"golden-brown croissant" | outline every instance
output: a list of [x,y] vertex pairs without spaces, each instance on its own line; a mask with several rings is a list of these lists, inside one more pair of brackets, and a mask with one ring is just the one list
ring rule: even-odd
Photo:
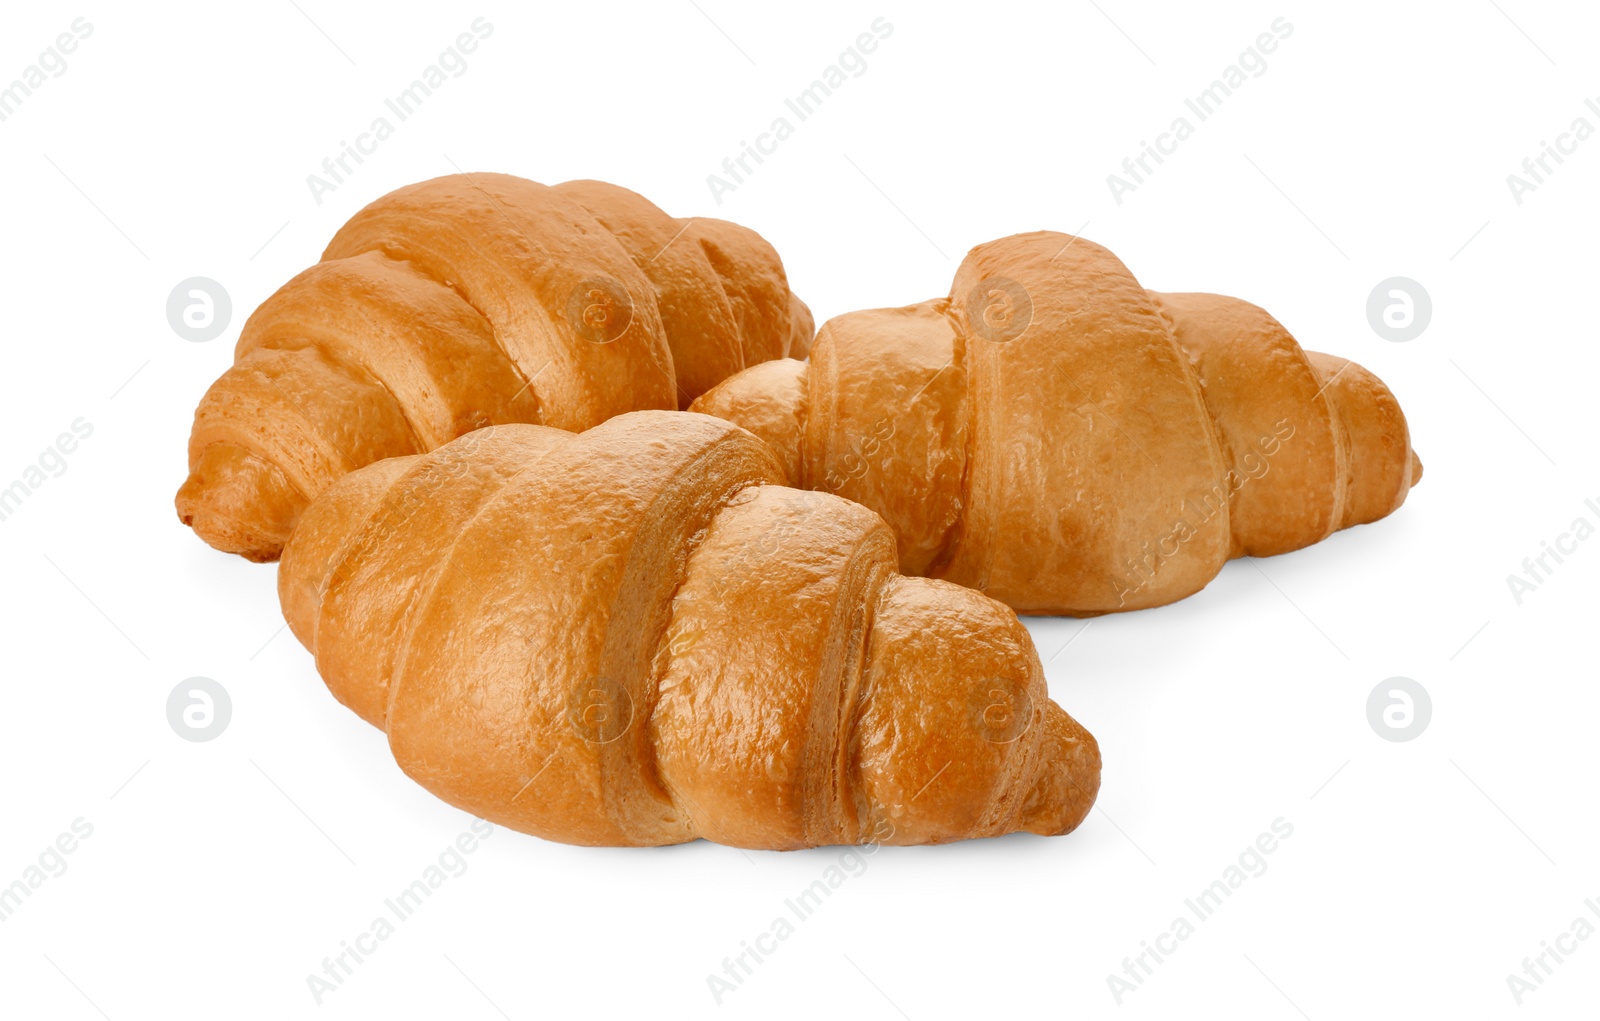
[[391,458],[347,475],[310,504],[283,553],[278,585],[285,616],[336,697],[385,732],[401,769],[443,799],[490,821],[555,840],[587,845],[660,845],[702,838],[746,848],[784,849],[839,843],[935,843],[1021,830],[1060,835],[1079,825],[1098,791],[1100,758],[1094,738],[1048,698],[1037,653],[1013,611],[971,589],[897,574],[894,536],[878,515],[837,497],[781,487],[782,469],[765,443],[724,421],[691,413],[648,411],[622,415],[582,434],[523,424],[483,429],[423,455]]
[[632,191],[597,181],[575,181],[551,187],[500,174],[460,174],[400,188],[359,211],[335,236],[320,261],[269,297],[243,327],[232,367],[208,390],[197,411],[189,446],[189,476],[176,497],[178,516],[212,546],[256,560],[274,560],[306,503],[344,473],[389,456],[424,452],[484,425],[525,421],[579,431],[628,410],[681,407],[735,370],[772,358],[803,357],[812,333],[811,313],[789,290],[780,258],[759,235],[734,223],[704,218],[675,220]]
[[753,430],[775,448],[791,485],[834,492],[880,513],[896,531],[902,572],[970,585],[1022,612],[1090,615],[1166,604],[1200,590],[1231,557],[1273,555],[1316,543],[1336,530],[1380,519],[1398,508],[1422,474],[1399,403],[1379,379],[1349,360],[1303,350],[1276,320],[1253,304],[1220,295],[1147,292],[1111,252],[1085,239],[1042,231],[982,244],[964,258],[947,300],[839,315],[822,326],[808,361],[759,365],[730,378],[690,406]]

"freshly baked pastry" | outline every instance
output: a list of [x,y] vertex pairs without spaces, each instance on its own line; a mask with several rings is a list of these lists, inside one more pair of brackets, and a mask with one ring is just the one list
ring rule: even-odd
[[971,589],[897,574],[894,536],[877,514],[831,495],[784,488],[774,453],[748,432],[702,414],[648,411],[622,415],[582,434],[523,424],[482,429],[427,454],[386,459],[341,478],[307,508],[283,554],[278,583],[285,616],[336,697],[386,733],[401,769],[441,798],[488,820],[549,839],[587,845],[659,845],[702,838],[747,848],[780,849],[848,843],[935,843],[1011,832],[1066,833],[1083,821],[1099,787],[1097,742],[1047,696],[1039,656],[1013,611]]
[[790,485],[836,493],[880,513],[897,533],[901,571],[970,585],[1022,612],[1084,616],[1167,604],[1202,589],[1231,557],[1274,555],[1316,543],[1336,530],[1382,518],[1399,507],[1422,474],[1399,403],[1377,377],[1348,359],[1307,351],[1266,311],[1233,297],[1147,292],[1111,251],[1082,238],[1043,231],[1009,237],[973,248],[960,266],[949,297],[903,308],[862,311],[833,318],[819,332],[808,362],[780,361],[745,369],[698,399],[690,408],[730,420],[762,436],[780,456]]
[[320,261],[269,297],[243,327],[232,366],[208,391],[197,410],[189,447],[189,476],[175,499],[180,519],[214,547],[259,561],[273,560],[307,502],[346,472],[386,457],[424,452],[484,425],[525,421],[580,431],[623,411],[682,407],[724,377],[755,362],[804,354],[812,333],[811,313],[789,290],[778,254],[757,234],[730,222],[703,218],[675,220],[632,191],[597,181],[576,181],[551,187],[500,174],[460,174],[401,188],[361,210],[335,235]]

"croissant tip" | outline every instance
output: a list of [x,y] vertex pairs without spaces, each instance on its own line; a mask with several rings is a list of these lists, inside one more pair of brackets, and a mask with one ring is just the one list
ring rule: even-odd
[[1102,758],[1098,742],[1090,732],[1051,701],[1046,707],[1044,723],[1046,730],[1042,751],[1045,761],[1018,824],[1019,829],[1045,836],[1060,836],[1074,831],[1087,817],[1097,798],[1101,780]]
[[277,562],[288,534],[306,500],[286,483],[279,469],[240,449],[219,444],[207,448],[175,496],[174,503],[179,521],[215,549],[239,555],[254,563]]

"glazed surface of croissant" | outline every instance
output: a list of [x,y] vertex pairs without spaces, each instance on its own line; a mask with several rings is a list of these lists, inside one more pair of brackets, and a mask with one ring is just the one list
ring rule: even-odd
[[1276,320],[1253,304],[1220,295],[1147,292],[1111,252],[1079,237],[1039,231],[973,248],[957,272],[950,297],[904,308],[860,311],[831,319],[819,332],[809,360],[757,365],[725,381],[691,405],[755,431],[775,449],[792,484],[836,493],[879,512],[897,532],[901,570],[973,586],[1023,612],[1089,615],[1165,604],[1197,592],[1233,557],[1274,555],[1314,544],[1339,529],[1380,519],[1399,507],[1421,473],[1401,407],[1380,380],[1350,360],[1303,350]]
[[781,849],[840,843],[935,843],[1010,832],[1065,833],[1086,816],[1099,785],[1099,753],[1094,738],[1047,697],[1038,656],[1015,613],[969,588],[897,574],[894,535],[875,513],[831,495],[785,488],[774,454],[750,433],[717,419],[685,413],[639,411],[578,435],[533,425],[496,427],[473,433],[425,455],[389,459],[348,475],[310,505],[284,553],[278,581],[285,615],[336,697],[386,733],[401,769],[441,798],[491,821],[554,840],[589,845],[658,845],[703,838],[743,847]]
[[189,445],[189,476],[176,498],[180,518],[212,546],[256,560],[275,560],[301,509],[344,473],[383,458],[424,452],[484,425],[522,421],[579,431],[620,413],[647,408],[678,408],[736,370],[771,358],[803,357],[813,329],[807,307],[790,293],[779,257],[758,234],[729,222],[703,218],[675,220],[633,191],[596,181],[575,181],[551,187],[500,174],[461,174],[401,188],[361,210],[333,238],[321,260],[269,297],[243,326],[233,364],[200,401]]

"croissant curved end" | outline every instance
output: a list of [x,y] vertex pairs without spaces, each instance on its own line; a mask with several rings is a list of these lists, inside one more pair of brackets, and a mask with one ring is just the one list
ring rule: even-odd
[[728,421],[754,434],[772,448],[783,465],[789,484],[800,487],[803,436],[807,399],[807,377],[810,363],[790,358],[762,362],[730,377],[697,398],[687,410]]
[[236,445],[220,443],[206,446],[193,463],[189,475],[174,498],[179,521],[191,527],[209,545],[221,551],[238,554],[254,562],[277,561],[298,518],[308,502],[275,465]]
[[1041,749],[1043,765],[1025,803],[1018,824],[1019,829],[1045,836],[1063,835],[1076,829],[1086,818],[1094,803],[1100,786],[1102,761],[1098,743],[1091,733],[1052,701],[1045,701],[1042,722],[1045,729]]
[[1409,426],[1397,398],[1382,380],[1355,361],[1309,350],[1306,357],[1324,381],[1323,391],[1343,425],[1351,468],[1340,528],[1377,521],[1398,509],[1422,476],[1422,463],[1411,445]]

